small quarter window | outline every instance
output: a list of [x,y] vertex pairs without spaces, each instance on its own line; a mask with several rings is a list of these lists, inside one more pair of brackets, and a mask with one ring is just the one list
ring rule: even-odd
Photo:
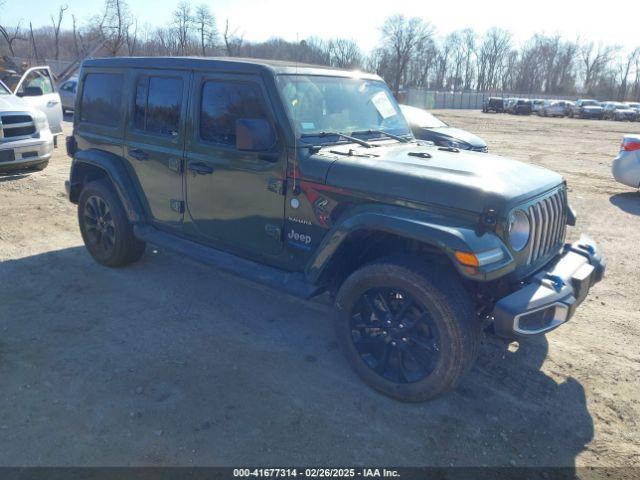
[[123,86],[123,80],[122,75],[118,74],[94,73],[90,73],[85,76],[80,107],[80,121],[85,122],[112,127],[116,127],[120,124],[121,112],[121,98]]
[[134,118],[134,125],[136,129],[155,134],[174,136],[178,134],[179,128],[183,89],[183,82],[181,78],[163,77],[149,77],[145,76],[138,79],[136,94]]
[[227,146],[236,146],[236,119],[261,119],[268,120],[261,93],[257,85],[246,83],[235,83],[215,81],[206,81],[203,86],[202,91],[200,121],[200,135],[203,140]]

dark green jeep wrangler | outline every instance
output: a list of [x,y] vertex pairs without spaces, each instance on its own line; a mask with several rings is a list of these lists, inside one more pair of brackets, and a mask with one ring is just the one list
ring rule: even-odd
[[117,268],[139,260],[147,243],[177,251],[299,297],[310,298],[326,292],[336,300],[338,336],[355,371],[368,384],[386,394],[407,401],[424,401],[453,388],[475,360],[483,330],[511,338],[542,334],[567,321],[604,272],[604,263],[593,241],[585,237],[573,244],[565,244],[566,225],[575,225],[563,178],[551,171],[495,156],[432,146],[415,140],[386,84],[376,75],[277,62],[236,59],[176,58],[116,58],[85,61],[81,70],[73,134],[66,143],[73,160],[67,188],[70,201],[77,203],[81,233],[89,253],[101,264]]

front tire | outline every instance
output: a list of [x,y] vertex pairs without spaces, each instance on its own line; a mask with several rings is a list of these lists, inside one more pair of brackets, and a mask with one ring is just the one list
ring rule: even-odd
[[111,186],[106,180],[97,180],[86,185],[80,195],[78,205],[78,216],[81,233],[86,247],[90,254],[98,263],[110,267],[119,267],[128,265],[140,259],[144,252],[146,244],[133,236],[133,228],[128,220],[121,203]]
[[448,269],[438,266],[428,269],[415,266],[415,259],[387,259],[364,266],[349,276],[338,292],[336,303],[340,314],[337,329],[338,338],[353,369],[366,384],[386,395],[402,401],[419,402],[432,399],[454,388],[475,361],[480,343],[480,324],[469,296],[454,273]]

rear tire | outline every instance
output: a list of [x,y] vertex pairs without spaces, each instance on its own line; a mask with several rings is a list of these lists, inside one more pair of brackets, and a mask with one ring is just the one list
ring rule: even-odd
[[97,180],[86,185],[80,195],[78,205],[78,216],[81,233],[86,247],[90,254],[98,263],[110,267],[119,267],[128,265],[140,259],[144,252],[146,244],[133,236],[133,228],[127,217],[122,204],[108,181],[104,180]]
[[339,313],[337,336],[353,369],[366,384],[388,396],[402,401],[419,402],[432,399],[454,388],[476,360],[481,336],[480,324],[470,298],[455,273],[443,267],[426,268],[417,266],[415,260],[389,258],[364,266],[349,276],[339,290],[336,301]]

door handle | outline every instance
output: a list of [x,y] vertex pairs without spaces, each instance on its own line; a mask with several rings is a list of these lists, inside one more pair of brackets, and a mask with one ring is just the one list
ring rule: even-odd
[[128,152],[129,156],[130,156],[135,159],[141,161],[147,160],[149,157],[148,153],[140,149],[136,148],[134,149],[129,149]]
[[58,104],[60,102],[52,100],[50,101],[48,101],[46,105],[48,107],[52,107]]
[[188,166],[189,171],[193,172],[194,174],[205,175],[212,174],[214,170],[213,167],[202,162],[191,162]]

